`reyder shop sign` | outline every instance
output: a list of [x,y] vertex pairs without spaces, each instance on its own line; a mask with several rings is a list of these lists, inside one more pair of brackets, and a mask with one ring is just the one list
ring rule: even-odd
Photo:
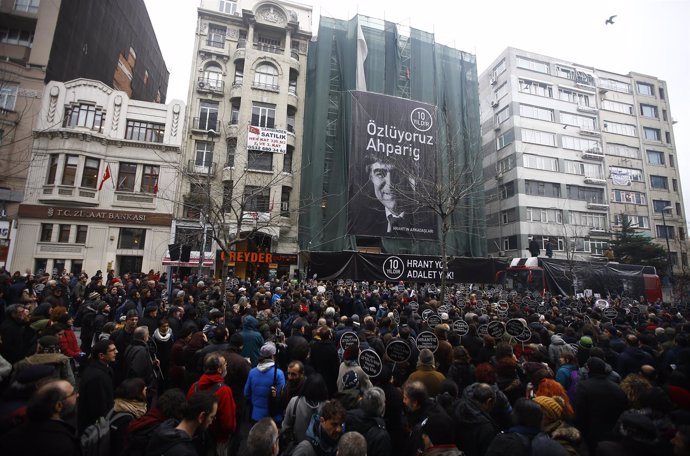
[[20,217],[44,219],[72,220],[77,221],[112,223],[133,224],[170,226],[172,222],[172,214],[159,214],[148,212],[105,210],[88,208],[70,207],[41,206],[35,205],[20,205],[18,213]]

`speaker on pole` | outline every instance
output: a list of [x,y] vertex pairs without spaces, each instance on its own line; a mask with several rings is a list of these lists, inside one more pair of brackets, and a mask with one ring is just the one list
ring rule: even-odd
[[181,244],[169,244],[168,247],[170,258],[173,261],[179,261],[181,252],[180,245]]
[[181,245],[180,261],[185,262],[189,262],[190,260],[191,246],[189,245]]

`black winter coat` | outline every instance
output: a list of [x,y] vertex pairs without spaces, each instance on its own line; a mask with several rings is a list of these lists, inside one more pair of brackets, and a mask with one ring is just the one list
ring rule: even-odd
[[82,374],[80,384],[78,402],[77,400],[78,422],[79,435],[87,427],[96,422],[98,418],[105,416],[109,410],[113,407],[114,401],[113,372],[109,366],[99,361],[91,361]]
[[591,454],[595,454],[596,443],[605,439],[612,431],[621,413],[628,408],[627,398],[620,386],[609,380],[603,375],[594,374],[585,380],[578,382],[574,406],[576,414],[575,421],[576,427],[582,432],[587,443]]

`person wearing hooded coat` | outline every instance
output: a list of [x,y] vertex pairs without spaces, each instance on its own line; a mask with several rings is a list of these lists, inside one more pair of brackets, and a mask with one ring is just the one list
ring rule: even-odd
[[392,443],[383,418],[386,403],[384,391],[378,387],[373,387],[364,392],[357,408],[348,411],[345,423],[345,428],[348,432],[353,431],[358,432],[366,438],[367,444],[367,454],[379,456],[392,456]]
[[456,431],[456,445],[468,456],[483,456],[493,439],[500,431],[499,427],[490,414],[496,400],[496,392],[490,385],[483,383],[474,383],[466,388],[452,416],[457,424]]
[[244,346],[243,344],[242,356],[250,359],[252,367],[256,367],[258,362],[260,350],[264,343],[264,340],[261,334],[257,329],[259,325],[258,319],[250,315],[246,315],[243,320],[242,330],[239,332],[243,337]]
[[[259,361],[256,367],[252,368],[247,379],[244,389],[244,393],[247,401],[252,404],[251,419],[254,423],[265,417],[271,416],[269,410],[269,398],[272,394],[272,388],[275,387],[277,397],[285,385],[285,377],[283,371],[279,369],[275,363],[274,358],[277,349],[273,343],[269,342],[260,347]],[[282,414],[277,414],[272,417],[279,424],[282,420]]]
[[565,351],[572,353],[572,349],[560,335],[556,334],[551,336],[551,342],[548,348],[548,352],[550,364],[555,371],[560,365],[560,359],[562,355]]

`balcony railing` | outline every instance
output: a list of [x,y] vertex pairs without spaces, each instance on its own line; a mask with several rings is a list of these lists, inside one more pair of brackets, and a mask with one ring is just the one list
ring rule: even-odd
[[268,90],[278,92],[280,88],[280,86],[276,84],[272,84],[256,82],[253,82],[252,87],[258,89],[264,90]]
[[299,54],[298,50],[294,49],[291,49],[291,58],[296,59],[294,60],[299,60]]
[[238,40],[237,49],[242,49],[246,48],[246,46],[247,42],[245,38],[242,38]]
[[206,118],[195,117],[193,119],[191,129],[206,132],[212,130],[216,132],[220,132],[220,126],[219,128],[220,123],[218,120],[214,120]]
[[224,81],[216,79],[211,79],[200,77],[197,81],[197,89],[201,91],[205,91],[222,92],[224,85]]
[[197,163],[196,160],[189,160],[187,170],[189,174],[202,175],[215,176],[217,164],[214,162],[208,163]]
[[253,44],[254,49],[264,52],[267,52],[277,54],[282,54],[284,53],[284,49],[277,45],[263,43],[255,42]]

